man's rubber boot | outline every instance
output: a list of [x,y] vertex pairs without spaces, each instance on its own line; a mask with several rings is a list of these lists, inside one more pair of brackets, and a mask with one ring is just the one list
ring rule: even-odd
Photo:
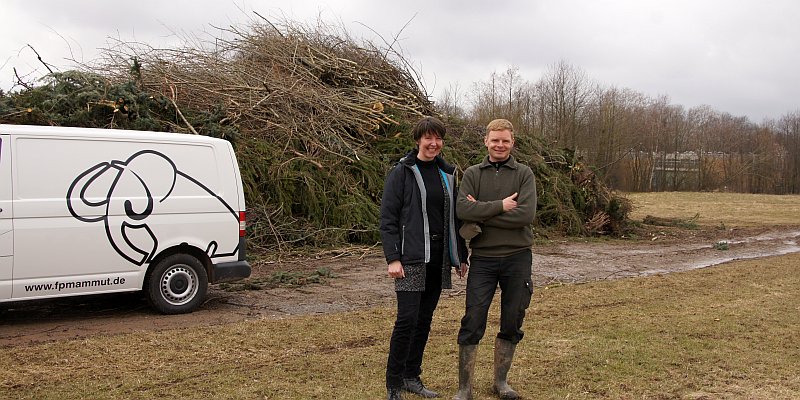
[[459,389],[453,400],[473,400],[473,389],[472,385],[474,376],[474,369],[477,349],[477,345],[459,345],[459,368],[458,372],[459,382]]
[[515,390],[508,385],[507,376],[512,363],[516,345],[504,339],[497,338],[495,342],[494,357],[494,379],[493,392],[499,395],[500,399],[518,399],[519,395]]

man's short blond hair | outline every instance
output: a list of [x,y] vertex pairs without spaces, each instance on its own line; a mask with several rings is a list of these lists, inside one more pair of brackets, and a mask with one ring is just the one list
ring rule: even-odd
[[486,132],[487,134],[492,131],[500,131],[507,130],[513,133],[513,126],[511,122],[505,119],[495,119],[490,122],[487,126]]

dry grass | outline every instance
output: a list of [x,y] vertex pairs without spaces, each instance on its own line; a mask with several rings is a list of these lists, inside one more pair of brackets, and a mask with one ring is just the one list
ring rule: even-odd
[[[526,337],[520,346],[511,379],[527,398],[558,399],[679,399],[788,399],[800,397],[800,345],[795,327],[800,326],[800,276],[797,272],[800,254],[734,263],[708,269],[655,277],[563,286],[539,290],[529,311]],[[383,396],[383,371],[393,315],[389,307],[359,312],[252,321],[220,327],[122,335],[0,349],[0,398],[59,399],[96,398],[148,398],[328,399],[375,399]],[[435,318],[423,378],[450,398],[456,389],[456,333],[464,298],[444,298]],[[479,351],[477,398],[489,398],[491,340],[486,340]],[[497,309],[492,312],[490,332],[497,326]]]
[[[800,253],[764,259],[730,263],[711,268],[662,276],[550,287],[537,291],[527,317],[525,338],[519,348],[510,380],[527,399],[800,399],[800,340],[796,337],[800,319]],[[0,398],[39,399],[119,398],[132,399],[170,398],[291,399],[378,399],[385,396],[383,375],[394,310],[388,307],[356,312],[251,321],[222,326],[90,338],[0,349]],[[444,297],[436,314],[424,366],[423,379],[449,399],[456,390],[457,347],[455,338],[463,307],[463,297]],[[680,199],[678,194],[662,194],[691,209],[690,201],[703,202],[707,206],[666,215],[667,206],[645,204],[640,210],[662,216],[711,215],[711,224],[736,222],[726,218],[734,213],[713,207],[752,205],[742,217],[763,213],[762,221],[779,221],[800,206],[800,196],[759,196],[716,194],[722,201],[694,193]],[[491,340],[499,319],[496,306],[492,311],[489,331],[479,351],[476,399],[490,398]],[[778,200],[794,200],[781,208]],[[648,200],[659,196],[631,196]]]
[[767,225],[800,225],[800,195],[777,195],[699,192],[661,192],[659,193],[630,193],[625,195],[634,203],[634,210],[630,215],[632,219],[641,221],[646,215],[667,218],[689,219],[699,214],[698,224],[709,226],[723,225],[729,227],[737,227]]

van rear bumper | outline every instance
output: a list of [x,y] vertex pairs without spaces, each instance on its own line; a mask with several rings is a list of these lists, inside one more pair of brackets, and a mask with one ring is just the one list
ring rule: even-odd
[[248,278],[251,273],[251,267],[247,261],[233,261],[235,262],[230,262],[215,264],[211,265],[210,283],[218,283],[235,281],[241,279]]

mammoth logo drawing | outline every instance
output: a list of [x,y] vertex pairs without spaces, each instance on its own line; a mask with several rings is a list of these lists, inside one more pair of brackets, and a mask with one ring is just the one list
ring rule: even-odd
[[[90,223],[103,222],[108,240],[117,253],[132,263],[140,266],[149,261],[158,253],[159,230],[174,228],[174,216],[186,211],[180,201],[172,200],[179,196],[201,202],[204,211],[230,213],[238,226],[238,214],[223,200],[194,178],[180,171],[166,155],[152,150],[143,150],[132,155],[125,161],[114,160],[97,164],[84,171],[70,185],[66,198],[69,211],[76,219]],[[224,235],[233,237],[206,241],[203,245],[209,257],[228,256],[238,252],[239,241],[238,235]]]

